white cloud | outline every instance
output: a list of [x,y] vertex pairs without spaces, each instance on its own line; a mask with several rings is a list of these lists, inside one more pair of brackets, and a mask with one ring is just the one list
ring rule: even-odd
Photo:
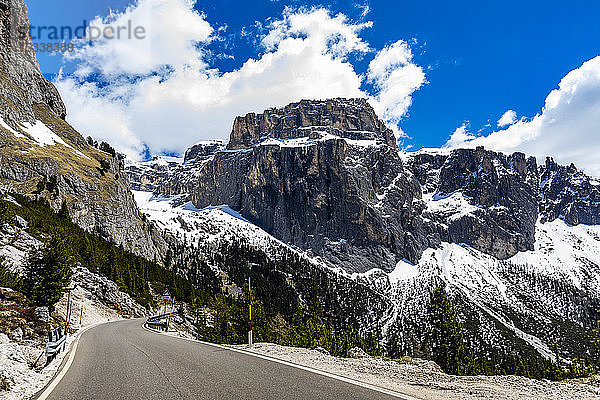
[[468,141],[475,139],[475,137],[472,133],[468,132],[468,124],[464,124],[456,129],[447,142],[443,147],[446,148],[453,148],[458,147]]
[[397,131],[397,136],[403,136],[401,132],[397,130],[399,121],[407,112],[412,102],[412,94],[425,83],[425,75],[422,68],[414,64],[412,60],[413,56],[410,48],[406,42],[400,40],[378,52],[374,59],[370,62],[367,74],[367,80],[373,83],[376,93],[371,99],[371,103],[378,114],[382,118]]
[[[126,74],[134,75],[147,74],[158,71],[166,65],[177,66],[187,65],[199,68],[204,66],[195,47],[197,42],[208,42],[213,29],[203,16],[193,10],[193,3],[188,0],[141,0],[131,5],[122,13],[112,13],[105,18],[97,17],[89,23],[87,38],[101,36],[92,46],[85,45],[85,41],[81,41],[73,53],[66,53],[67,59],[80,61],[79,73],[83,75],[96,70],[106,76]],[[118,39],[106,39],[99,34],[107,29],[112,29],[111,36],[119,35]]]
[[448,143],[453,147],[471,147],[479,145],[500,151],[520,151],[537,156],[541,161],[547,155],[553,156],[559,163],[568,164],[572,162],[590,174],[600,176],[600,104],[600,55],[586,62],[578,68],[568,73],[560,82],[557,88],[548,95],[541,113],[528,120],[522,119],[503,130],[497,131],[483,137],[467,138],[461,142]]
[[[366,97],[389,123],[396,124],[409,108],[411,94],[424,82],[424,75],[420,67],[413,64],[410,49],[402,40],[377,53],[368,72],[368,78],[357,73],[349,60],[350,54],[367,55],[374,51],[360,36],[361,31],[370,27],[371,23],[353,23],[343,14],[334,15],[322,8],[296,10],[286,9],[281,18],[271,22],[261,44],[265,52],[257,59],[249,59],[237,70],[223,73],[205,64],[203,47],[218,35],[200,14],[193,10],[193,0],[140,0],[121,14],[111,15],[108,20],[97,19],[98,25],[132,20],[134,24],[149,26],[150,40],[144,44],[107,40],[98,45],[81,49],[67,60],[77,66],[74,74],[58,76],[56,83],[69,109],[67,119],[84,134],[107,140],[135,159],[147,145],[151,152],[182,152],[191,144],[199,140],[213,138],[228,138],[234,117],[306,98]],[[376,93],[373,98],[361,88],[367,79],[374,85]]]
[[517,120],[517,115],[515,111],[513,110],[507,110],[497,122],[497,126],[500,127],[505,127],[514,124]]
[[335,57],[345,58],[350,53],[355,51],[366,52],[370,50],[369,46],[358,35],[361,30],[372,26],[372,22],[368,22],[356,24],[350,23],[344,13],[332,17],[327,9],[320,8],[295,12],[290,8],[286,8],[283,19],[272,22],[270,26],[271,30],[261,42],[267,50],[272,51],[283,45],[288,41],[294,41],[300,37],[304,37],[303,41],[322,52],[326,52]]

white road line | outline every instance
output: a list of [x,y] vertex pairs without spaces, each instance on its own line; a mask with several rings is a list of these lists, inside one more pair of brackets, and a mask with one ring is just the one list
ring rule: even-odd
[[155,334],[159,334],[173,338],[185,340],[210,346],[235,352],[263,359],[281,364],[303,370],[340,381],[342,381],[354,385],[399,398],[403,400],[420,400],[420,399],[404,394],[380,387],[349,378],[337,375],[309,367],[278,359],[252,352],[244,350],[229,347],[217,344],[202,341],[188,338],[175,336],[162,332],[158,332],[148,328],[144,322],[142,328]]
[[33,397],[37,400],[46,400],[62,379],[68,371],[74,359],[78,344],[81,337],[84,332],[93,327],[104,324],[109,322],[102,323],[90,325],[84,328],[76,334],[76,339],[72,343],[66,363],[64,365],[57,375],[53,378],[45,389],[38,397]]

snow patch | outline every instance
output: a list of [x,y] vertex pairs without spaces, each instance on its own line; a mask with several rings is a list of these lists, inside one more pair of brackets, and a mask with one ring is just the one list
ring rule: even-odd
[[427,211],[433,214],[437,214],[448,218],[452,221],[473,213],[480,208],[468,202],[468,198],[460,191],[456,191],[447,195],[431,194],[423,195],[427,205]]
[[26,138],[24,135],[18,132],[13,129],[1,118],[0,119],[0,126],[11,133],[17,137],[22,138]]
[[190,202],[185,201],[186,195],[167,197],[154,196],[152,192],[133,191],[134,197],[141,212],[145,214],[161,228],[178,237],[185,239],[186,243],[198,244],[208,242],[214,243],[222,240],[243,239],[249,244],[267,251],[276,247],[284,246],[289,247],[243,217],[236,211],[225,205],[210,206],[199,210]]
[[271,138],[263,140],[259,145],[264,146],[275,145],[281,147],[300,147],[313,146],[320,142],[323,142],[336,139],[343,140],[349,145],[359,147],[374,147],[383,145],[380,141],[374,140],[367,140],[351,139],[338,136],[322,131],[313,131],[313,133],[319,133],[322,137],[315,139],[316,138],[305,137],[285,139],[277,138]]
[[593,226],[581,224],[576,226],[571,226],[559,218],[551,222],[542,223],[538,221],[536,225],[535,242],[535,251],[520,252],[508,260],[513,264],[529,266],[541,273],[567,279],[580,289],[584,288],[584,284],[589,289],[600,292],[600,276],[596,273],[591,273],[584,267],[588,266],[600,269],[600,226]]
[[43,147],[50,145],[61,144],[67,147],[72,147],[67,144],[57,135],[53,132],[42,122],[38,120],[33,125],[29,123],[24,123],[23,126],[25,129],[26,133],[30,135],[37,144]]
[[402,260],[398,262],[395,268],[392,272],[388,274],[389,281],[393,285],[397,284],[400,281],[409,280],[416,277],[418,274],[418,268],[413,264],[406,259],[402,259]]

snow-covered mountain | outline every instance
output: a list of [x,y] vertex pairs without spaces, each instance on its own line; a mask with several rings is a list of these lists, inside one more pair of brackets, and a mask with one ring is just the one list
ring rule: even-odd
[[217,240],[242,240],[270,254],[285,247],[345,278],[369,287],[392,303],[380,317],[379,325],[385,341],[394,341],[404,354],[417,354],[427,328],[425,320],[430,293],[442,283],[450,294],[467,329],[467,338],[472,346],[492,359],[508,354],[553,359],[558,351],[564,360],[582,356],[591,349],[590,338],[600,307],[600,271],[599,182],[573,167],[561,167],[549,159],[539,167],[535,158],[519,153],[507,155],[479,148],[452,150],[433,149],[410,153],[397,152],[384,126],[365,101],[336,99],[324,101],[306,101],[236,119],[229,144],[202,142],[190,149],[182,163],[168,164],[159,160],[126,168],[135,179],[155,182],[148,192],[135,192],[139,208],[152,220],[183,242],[197,245]]

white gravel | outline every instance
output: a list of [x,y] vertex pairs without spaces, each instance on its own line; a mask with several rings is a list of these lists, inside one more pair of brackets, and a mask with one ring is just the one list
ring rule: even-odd
[[594,378],[583,380],[564,382],[539,381],[516,376],[484,376],[458,377],[443,373],[434,362],[416,359],[409,359],[398,361],[386,360],[379,358],[366,358],[354,359],[334,357],[315,350],[289,347],[266,343],[257,343],[250,349],[245,346],[232,346],[285,361],[327,372],[409,395],[421,399],[444,400],[485,399],[529,399],[533,400],[552,399],[584,400],[593,399],[600,399],[600,378]]
[[[7,380],[10,386],[10,391],[0,391],[0,400],[18,400],[30,398],[32,396],[45,386],[55,374],[59,367],[67,351],[62,352],[47,366],[41,370],[37,369],[31,369],[30,367],[36,360],[44,350],[42,347],[34,345],[30,343],[20,343],[10,342],[5,335],[0,334],[0,376]],[[71,336],[67,338],[67,350],[75,337]],[[45,361],[45,356],[42,357],[38,365],[43,365]]]

